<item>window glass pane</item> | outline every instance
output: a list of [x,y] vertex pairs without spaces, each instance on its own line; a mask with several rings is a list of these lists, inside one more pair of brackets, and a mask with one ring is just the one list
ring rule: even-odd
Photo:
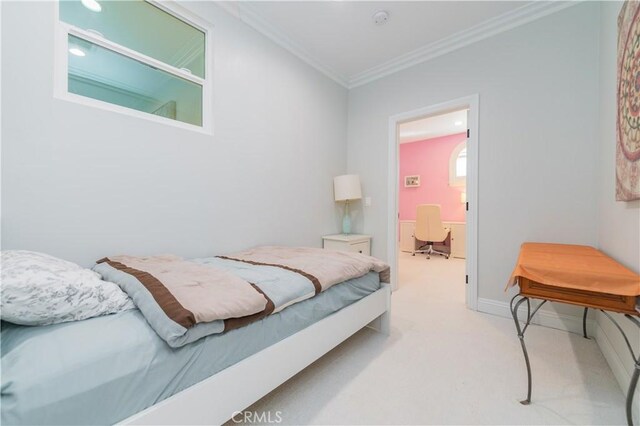
[[68,92],[76,94],[195,125],[202,126],[202,86],[142,63],[69,34]]
[[111,41],[173,66],[187,70],[200,78],[205,78],[205,35],[202,31],[167,13],[157,7],[142,0],[119,1],[115,0],[60,0],[60,20],[85,30],[96,33]]
[[466,167],[467,161],[466,152],[467,152],[465,147],[458,155],[457,159],[456,160],[456,177],[466,177]]

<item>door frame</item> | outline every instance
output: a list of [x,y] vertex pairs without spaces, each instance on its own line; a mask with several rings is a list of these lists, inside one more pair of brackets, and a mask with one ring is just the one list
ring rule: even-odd
[[389,161],[388,184],[388,205],[387,256],[391,265],[391,281],[393,290],[398,289],[398,240],[399,208],[399,154],[398,131],[399,125],[406,122],[463,109],[468,108],[467,125],[469,132],[467,148],[467,172],[466,193],[468,208],[466,215],[466,273],[468,277],[468,283],[466,287],[466,304],[469,309],[477,310],[478,294],[478,196],[479,182],[478,178],[479,148],[479,94],[468,96],[393,115],[389,119],[389,136],[388,149]]

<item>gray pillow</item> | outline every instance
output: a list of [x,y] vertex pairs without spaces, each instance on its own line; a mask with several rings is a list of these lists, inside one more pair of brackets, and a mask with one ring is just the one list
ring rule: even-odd
[[101,280],[98,274],[73,263],[41,253],[21,250],[7,250],[0,253],[1,282],[0,315],[2,320],[23,325],[44,325],[85,319],[135,308],[133,302],[116,284]]

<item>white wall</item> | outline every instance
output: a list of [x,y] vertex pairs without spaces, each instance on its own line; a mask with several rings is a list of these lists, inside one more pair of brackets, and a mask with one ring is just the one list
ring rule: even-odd
[[2,74],[2,249],[26,249],[43,251],[87,265],[101,257],[117,253],[148,254],[169,252],[187,256],[209,255],[259,244],[277,243],[320,246],[320,235],[338,230],[339,218],[332,197],[332,176],[346,172],[345,146],[346,142],[347,91],[208,1],[188,5],[214,25],[214,133],[213,137],[157,123],[62,101],[53,98],[54,2],[2,2],[2,62],[6,65]]
[[387,212],[388,120],[391,115],[478,93],[480,97],[479,196],[479,297],[505,302],[509,296],[503,290],[517,257],[520,244],[525,241],[545,241],[595,245],[597,238],[597,177],[594,169],[598,152],[597,130],[598,70],[598,4],[587,2],[570,8],[355,89],[349,92],[348,171],[362,175],[364,195],[372,197],[372,207],[364,208],[364,225],[358,230],[373,235],[373,254],[386,259]]
[[[617,19],[622,3],[618,2],[601,2],[600,34],[600,111],[600,122],[598,166],[599,171],[598,200],[599,219],[598,224],[598,244],[600,249],[636,272],[640,272],[640,202],[615,202],[615,195],[616,89],[617,67]],[[619,381],[625,390],[633,369],[633,361],[623,340],[617,329],[600,313],[597,320],[601,333],[598,337],[599,343]],[[621,315],[615,315],[616,320],[624,327],[634,348],[640,348],[640,331]],[[636,408],[636,416],[640,418],[640,403]],[[640,398],[636,395],[636,404]]]

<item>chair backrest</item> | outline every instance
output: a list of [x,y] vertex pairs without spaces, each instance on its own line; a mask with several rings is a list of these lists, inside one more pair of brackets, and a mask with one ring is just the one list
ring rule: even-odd
[[415,236],[419,241],[442,242],[447,238],[447,232],[442,223],[440,209],[440,205],[432,204],[417,205],[417,211],[415,232]]

